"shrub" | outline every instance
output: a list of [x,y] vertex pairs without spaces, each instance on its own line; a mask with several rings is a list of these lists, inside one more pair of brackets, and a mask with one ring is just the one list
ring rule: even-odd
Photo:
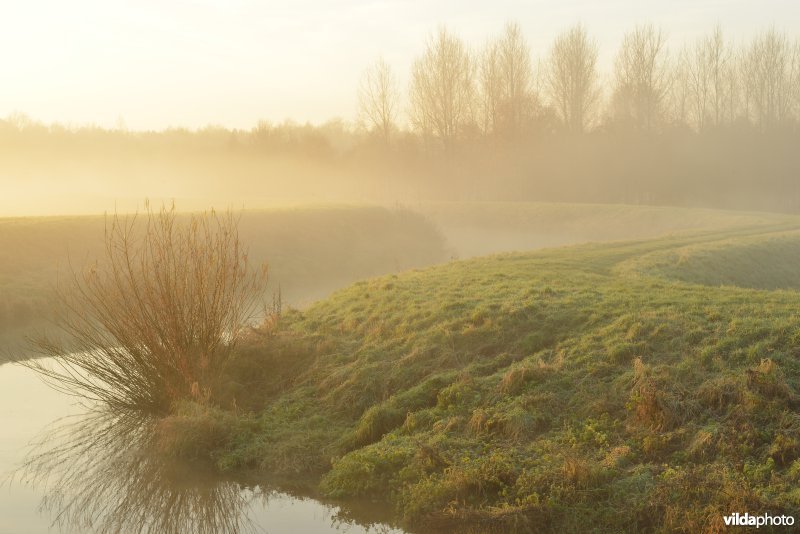
[[249,266],[247,252],[238,238],[237,221],[230,212],[220,215],[213,211],[178,218],[174,206],[153,211],[148,204],[143,218],[114,215],[106,224],[104,257],[81,271],[72,271],[69,283],[58,288],[60,311],[57,322],[65,342],[56,342],[44,337],[34,342],[40,354],[55,357],[52,364],[36,360],[23,363],[45,376],[52,385],[69,393],[101,401],[110,406],[164,414],[174,402],[184,400],[209,401],[215,381],[220,375],[232,352],[239,333],[246,327],[266,283],[266,265],[256,271]]

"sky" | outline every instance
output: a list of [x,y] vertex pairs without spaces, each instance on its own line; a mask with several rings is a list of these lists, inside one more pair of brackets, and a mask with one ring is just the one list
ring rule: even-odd
[[0,1],[0,117],[20,112],[42,122],[72,125],[124,126],[137,130],[218,125],[233,128],[251,128],[260,120],[322,123],[332,118],[355,119],[358,83],[364,69],[382,55],[392,66],[404,89],[413,59],[422,52],[427,37],[442,24],[477,50],[509,21],[519,22],[536,59],[545,57],[557,33],[581,21],[599,42],[601,68],[609,72],[617,48],[625,32],[642,23],[652,22],[665,30],[674,49],[720,25],[735,43],[771,26],[797,36],[800,29],[800,0],[564,0],[560,1],[352,0],[190,0],[69,0]]

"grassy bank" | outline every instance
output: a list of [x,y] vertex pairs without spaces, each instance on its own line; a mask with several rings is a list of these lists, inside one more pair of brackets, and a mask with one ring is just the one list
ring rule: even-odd
[[588,245],[473,259],[359,282],[300,312],[285,313],[278,326],[255,334],[243,345],[231,373],[223,409],[210,411],[186,404],[165,422],[165,449],[191,456],[210,456],[222,470],[246,469],[288,476],[313,476],[322,492],[330,497],[378,499],[391,503],[399,520],[412,530],[461,529],[512,531],[717,531],[728,513],[800,514],[800,386],[798,294],[790,288],[797,287],[796,260],[800,243],[799,222],[786,219],[634,242]]

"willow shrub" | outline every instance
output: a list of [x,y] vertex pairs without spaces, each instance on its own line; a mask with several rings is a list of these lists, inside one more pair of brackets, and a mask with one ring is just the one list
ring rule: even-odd
[[209,402],[213,394],[215,381],[219,378],[231,356],[240,333],[249,323],[263,295],[267,276],[266,265],[254,267],[249,264],[247,251],[238,237],[238,219],[229,211],[222,214],[213,211],[183,216],[177,214],[174,207],[154,210],[147,204],[144,213],[130,216],[112,215],[106,223],[104,256],[81,270],[72,269],[66,284],[59,283],[59,336],[38,338],[34,344],[39,353],[54,358],[28,361],[27,365],[42,374],[55,387],[72,394],[102,402],[112,407],[164,413],[175,401],[188,400]]

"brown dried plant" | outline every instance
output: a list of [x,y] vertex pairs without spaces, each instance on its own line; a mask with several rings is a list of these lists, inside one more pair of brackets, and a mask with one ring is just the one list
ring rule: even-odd
[[44,336],[32,341],[39,354],[54,357],[23,363],[38,372],[55,388],[88,399],[101,401],[109,406],[163,413],[176,401],[190,399],[205,402],[210,400],[214,387],[231,355],[240,332],[247,326],[263,295],[267,275],[266,264],[256,269],[250,266],[247,252],[238,235],[238,219],[229,211],[221,214],[213,211],[179,217],[174,206],[154,210],[146,203],[144,215],[121,216],[116,213],[106,221],[104,257],[82,270],[71,269],[67,284],[59,284],[58,337]]

